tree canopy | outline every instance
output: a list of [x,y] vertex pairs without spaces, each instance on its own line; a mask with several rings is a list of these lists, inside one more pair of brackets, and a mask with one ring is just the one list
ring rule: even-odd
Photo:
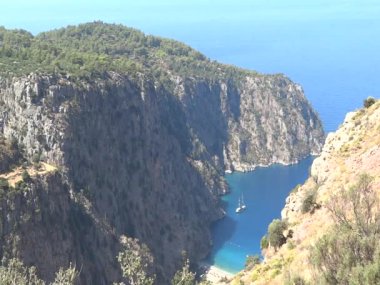
[[133,74],[137,72],[144,73],[149,73],[158,78],[165,75],[170,71],[182,75],[213,77],[241,75],[249,72],[231,66],[227,66],[211,61],[199,52],[180,42],[144,34],[137,30],[120,25],[93,22],[59,29],[39,34],[35,36],[24,30],[10,30],[0,27],[0,76],[19,76],[33,72],[45,74],[67,74],[76,78],[93,78],[102,77],[107,72],[112,71],[120,73]]

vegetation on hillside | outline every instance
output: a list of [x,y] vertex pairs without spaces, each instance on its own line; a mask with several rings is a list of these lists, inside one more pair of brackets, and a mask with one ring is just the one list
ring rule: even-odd
[[335,225],[330,231],[317,241],[311,252],[310,259],[316,270],[318,284],[380,284],[380,205],[377,192],[372,187],[372,178],[366,174],[361,175],[357,184],[348,190],[341,189],[331,200],[327,207],[334,217]]
[[[156,276],[153,273],[153,258],[148,247],[144,244],[141,244],[138,239],[126,238],[124,241],[124,247],[117,257],[117,259],[121,267],[124,279],[131,285],[151,285],[155,283]],[[196,274],[190,270],[190,264],[189,260],[186,256],[186,253],[183,253],[183,267],[178,270],[173,277],[171,283],[173,285],[207,285],[210,284],[206,281],[197,282]],[[118,283],[122,285],[126,283]],[[114,285],[118,285],[115,282]]]
[[[306,280],[294,273],[290,274],[287,266],[293,258],[291,252],[294,247],[287,240],[289,233],[285,237],[286,227],[286,222],[279,220],[274,220],[268,228],[267,237],[270,245],[276,249],[287,243],[289,252],[285,255],[283,250],[279,257],[272,258],[256,267],[259,263],[255,262],[253,266],[249,266],[248,270],[252,270],[251,275],[251,281],[257,281],[263,272],[268,272],[271,279],[283,272],[284,284],[357,285],[365,285],[380,284],[380,203],[378,192],[372,186],[373,178],[367,174],[363,174],[358,178],[358,182],[347,190],[342,188],[332,195],[331,199],[324,205],[332,215],[335,224],[328,231],[311,246],[308,261],[312,266],[313,273],[310,280]],[[310,196],[316,196],[313,192]],[[314,202],[307,204],[312,206]]]
[[280,220],[278,219],[274,219],[268,228],[268,240],[270,245],[276,249],[280,247],[285,243],[286,243],[286,236],[284,235],[284,231],[286,230],[288,226],[286,221]]
[[184,262],[183,267],[176,272],[172,280],[172,285],[194,285],[196,284],[195,273],[191,272],[190,269],[190,264],[188,259],[184,256]]
[[[2,285],[45,285],[46,283],[37,276],[37,272],[36,268],[32,266],[30,267],[25,266],[20,260],[16,259],[12,259],[8,260],[3,260],[2,264],[0,267],[0,280]],[[56,275],[55,280],[48,284],[55,285],[75,285],[78,275],[78,271],[71,265],[66,269],[60,268]]]
[[316,187],[307,192],[302,202],[302,206],[301,209],[302,213],[306,213],[308,212],[313,213],[316,209],[320,208],[320,206],[316,201],[317,196],[317,192],[318,188]]
[[200,76],[208,78],[216,78],[240,75],[248,72],[229,66],[218,64],[207,59],[204,55],[184,44],[176,41],[147,35],[137,30],[120,25],[93,22],[42,33],[36,36],[24,30],[10,30],[0,27],[0,75],[7,76],[14,76],[27,74],[34,72],[45,74],[57,74],[68,75],[72,78],[77,78],[91,80],[95,78],[104,76],[111,71],[133,75],[137,73],[148,73],[156,78],[163,79],[167,77],[168,71],[188,76]]
[[155,276],[152,272],[153,258],[148,248],[145,244],[140,244],[137,239],[127,238],[124,244],[124,248],[117,257],[117,259],[121,267],[122,272],[123,276],[128,282],[128,284],[135,285],[152,285],[155,280]]
[[363,101],[363,105],[365,108],[369,108],[371,106],[376,103],[376,99],[370,96],[371,97],[369,97]]
[[6,139],[2,136],[0,136],[0,173],[3,172],[8,171],[16,165],[20,163],[22,159],[22,155],[19,147],[15,139],[10,141]]
[[246,259],[245,265],[245,269],[248,270],[252,269],[253,267],[261,262],[260,260],[260,256],[258,255],[248,255]]

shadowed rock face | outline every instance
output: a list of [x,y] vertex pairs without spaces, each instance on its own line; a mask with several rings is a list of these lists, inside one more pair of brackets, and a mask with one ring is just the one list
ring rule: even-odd
[[178,82],[177,92],[184,107],[187,118],[197,135],[204,144],[209,154],[221,158],[220,163],[226,170],[248,171],[253,169],[257,166],[268,165],[274,163],[291,164],[312,153],[320,153],[324,137],[320,121],[305,98],[301,87],[282,76],[247,76],[242,81],[212,82],[198,81],[187,79]]
[[[104,77],[88,81],[74,80],[68,76],[32,75],[0,80],[0,128],[2,135],[23,145],[25,159],[30,161],[41,160],[58,167],[60,173],[33,179],[23,195],[16,196],[30,206],[37,197],[41,210],[48,219],[18,219],[7,221],[7,230],[1,233],[3,255],[20,257],[27,263],[36,265],[44,279],[51,280],[58,266],[67,266],[71,260],[81,269],[81,281],[87,284],[108,284],[121,278],[115,257],[120,249],[119,237],[123,235],[137,238],[148,245],[154,256],[158,283],[166,284],[181,262],[181,252],[186,251],[193,262],[206,256],[211,245],[209,224],[222,216],[217,196],[228,191],[222,176],[225,170],[249,170],[259,165],[268,165],[272,163],[292,163],[309,154],[319,152],[324,138],[320,122],[305,98],[300,87],[283,76],[248,75],[215,79],[175,75],[171,74],[169,84],[164,84],[148,75],[131,76],[108,72]],[[16,217],[21,214],[21,210],[34,217],[34,207],[21,205],[5,208]],[[13,203],[14,197],[3,203]],[[4,223],[6,217],[4,213],[1,217]]]
[[[60,247],[61,239],[40,239],[58,250],[61,265],[67,265],[69,261],[74,261],[82,267],[82,279],[90,282],[94,270],[102,273],[104,283],[111,281],[117,276],[117,265],[114,258],[119,250],[118,237],[123,234],[138,238],[149,246],[156,260],[159,280],[164,280],[173,273],[181,258],[181,251],[186,250],[193,261],[202,258],[208,252],[210,241],[209,224],[221,215],[215,194],[225,193],[227,187],[221,175],[225,169],[247,170],[256,166],[276,162],[291,163],[311,152],[318,151],[323,137],[319,121],[307,103],[299,87],[284,78],[270,77],[247,78],[243,83],[229,82],[209,82],[205,80],[177,79],[176,89],[172,92],[144,78],[139,82],[113,73],[107,78],[81,88],[66,78],[32,76],[16,79],[1,90],[2,100],[2,133],[9,138],[14,138],[25,147],[25,154],[31,161],[37,157],[60,168],[65,186],[59,190],[72,200],[69,204],[89,220],[89,234],[74,227],[65,227],[66,221],[62,220],[65,235],[79,237],[77,242],[87,249],[78,253],[74,246]],[[24,260],[33,262],[43,269],[41,273],[49,279],[59,265],[50,267],[45,265],[46,258],[30,257],[29,247],[23,247],[19,253]],[[59,203],[60,195],[51,198]],[[43,225],[32,227],[37,231]],[[38,239],[26,244],[39,243]]]

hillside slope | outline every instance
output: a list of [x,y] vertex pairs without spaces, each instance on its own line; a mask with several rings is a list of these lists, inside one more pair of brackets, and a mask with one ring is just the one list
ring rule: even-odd
[[[380,214],[380,101],[368,108],[364,108],[348,114],[344,122],[336,132],[328,135],[321,154],[312,164],[310,178],[302,185],[298,187],[289,195],[282,213],[282,219],[287,222],[288,227],[284,234],[287,238],[286,242],[276,252],[272,246],[264,250],[265,258],[263,263],[243,272],[234,280],[233,285],[240,279],[245,284],[298,284],[317,284],[316,278],[330,278],[320,284],[346,284],[343,278],[355,278],[355,274],[359,274],[360,284],[376,284],[366,280],[365,271],[356,271],[376,260],[373,256],[380,247],[376,242],[378,238],[377,230]],[[342,252],[347,255],[350,251],[346,243],[349,239],[352,247],[357,247],[357,252],[361,252],[360,246],[356,245],[356,237],[364,246],[366,239],[375,239],[368,260],[363,257],[351,256],[351,265],[347,265],[343,257],[336,260],[331,259],[336,275],[327,275],[330,264],[323,263],[319,268],[320,262],[326,262],[325,258],[337,257]],[[374,229],[375,233],[369,230],[360,237],[362,225],[358,224],[364,217],[370,229]],[[324,251],[332,241],[336,244],[329,253]],[[342,266],[346,266],[344,276],[339,276]],[[370,201],[363,209],[361,204]],[[354,196],[362,191],[362,196]],[[307,200],[310,195],[315,195],[308,201]],[[344,237],[346,241],[340,240],[340,236]],[[369,181],[368,185],[362,182]],[[373,272],[372,277],[378,274]]]

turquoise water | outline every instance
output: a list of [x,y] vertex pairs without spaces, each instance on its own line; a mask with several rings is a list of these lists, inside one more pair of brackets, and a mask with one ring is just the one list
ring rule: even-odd
[[[296,185],[305,181],[308,176],[308,171],[314,157],[308,157],[297,164],[289,166],[275,165],[265,168],[258,168],[252,172],[242,173],[238,172],[226,175],[226,178],[231,188],[231,193],[223,197],[224,206],[227,212],[227,216],[213,225],[214,246],[211,254],[207,260],[210,263],[232,273],[235,273],[243,269],[247,255],[260,254],[260,241],[263,235],[265,235],[269,224],[274,218],[279,218],[281,210],[285,204],[285,200],[289,193]],[[245,211],[239,214],[235,213],[239,198],[243,194],[244,199],[247,206]]]

